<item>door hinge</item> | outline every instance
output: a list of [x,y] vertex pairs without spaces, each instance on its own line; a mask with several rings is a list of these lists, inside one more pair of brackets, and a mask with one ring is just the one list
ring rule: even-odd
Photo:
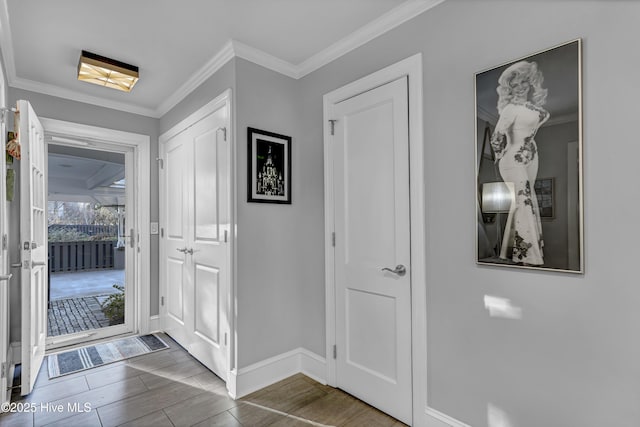
[[3,362],[1,366],[0,378],[5,378],[7,375],[7,362]]
[[331,131],[331,135],[335,135],[335,123],[339,120],[333,119],[332,120],[328,120],[330,123],[331,128],[330,133]]
[[223,133],[223,140],[226,141],[227,141],[227,128],[225,127],[220,127],[216,130],[222,131]]
[[226,230],[224,230],[224,242],[227,243],[228,241],[228,231]]
[[7,234],[4,234],[2,238],[2,250],[7,250],[8,246],[8,238]]
[[160,168],[160,169],[164,169],[164,162],[162,158],[158,157],[157,159],[156,157],[156,161],[157,161]]
[[224,345],[227,346],[227,336],[228,336],[226,332],[225,331],[224,338]]
[[163,295],[160,299],[161,306],[164,306],[164,297]]
[[336,237],[335,232],[332,232],[332,246],[335,247],[336,243]]
[[336,359],[337,359],[337,346],[335,345],[333,345],[333,358]]
[[164,238],[164,228],[161,228],[160,230],[160,234],[161,238]]
[[134,233],[135,233],[134,228],[130,229],[130,235],[129,233],[130,242],[130,246],[131,248],[135,248],[135,243],[136,237]]

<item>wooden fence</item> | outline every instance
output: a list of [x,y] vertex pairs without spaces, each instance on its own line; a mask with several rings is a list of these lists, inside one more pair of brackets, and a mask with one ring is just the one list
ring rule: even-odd
[[74,231],[86,234],[90,236],[98,235],[117,236],[118,232],[118,225],[95,225],[77,224],[78,225],[71,224],[52,224],[47,227],[49,231],[57,230]]
[[114,248],[117,244],[117,240],[112,240],[108,241],[89,241],[67,242],[49,242],[49,273],[92,270],[109,269],[114,269]]

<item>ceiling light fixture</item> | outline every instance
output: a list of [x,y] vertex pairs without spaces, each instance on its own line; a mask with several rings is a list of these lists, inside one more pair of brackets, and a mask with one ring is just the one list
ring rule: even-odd
[[138,80],[139,76],[139,71],[138,67],[82,50],[78,65],[78,80],[87,82],[127,92],[129,93]]

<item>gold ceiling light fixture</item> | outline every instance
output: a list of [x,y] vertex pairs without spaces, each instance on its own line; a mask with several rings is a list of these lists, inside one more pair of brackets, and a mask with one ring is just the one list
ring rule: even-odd
[[139,76],[139,71],[138,67],[82,50],[78,65],[78,80],[87,82],[123,91],[130,92],[138,80]]

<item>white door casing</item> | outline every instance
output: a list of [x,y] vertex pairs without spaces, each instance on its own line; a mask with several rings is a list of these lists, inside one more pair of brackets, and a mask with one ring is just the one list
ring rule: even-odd
[[55,141],[56,145],[77,146],[86,147],[86,140],[90,149],[123,153],[125,157],[126,197],[127,209],[126,214],[127,234],[125,254],[126,285],[125,292],[125,324],[106,327],[92,331],[47,338],[47,350],[79,344],[88,339],[95,340],[121,334],[136,333],[144,334],[149,333],[150,257],[150,232],[149,228],[150,214],[150,205],[148,201],[150,197],[150,137],[145,135],[46,118],[41,118],[47,136],[60,136],[67,141]]
[[[430,410],[427,400],[426,340],[426,278],[424,170],[424,155],[422,123],[422,55],[417,54],[324,95],[325,243],[326,334],[327,378],[328,385],[344,387],[342,373],[346,369],[371,378],[362,381],[370,385],[362,399],[412,425],[424,425]],[[395,216],[396,194],[383,208],[383,213],[366,211],[361,204],[374,203],[382,194],[365,194],[378,191],[378,185],[382,191],[397,191],[389,183],[376,176],[368,180],[356,175],[347,175],[347,184],[341,190],[337,181],[344,173],[344,167],[337,158],[345,155],[347,166],[350,162],[359,167],[371,168],[362,164],[364,158],[369,161],[382,160],[388,155],[389,148],[376,148],[372,153],[368,144],[364,143],[362,150],[346,150],[335,143],[339,133],[345,133],[344,119],[335,115],[335,108],[342,103],[347,106],[352,98],[368,93],[373,94],[375,90],[400,79],[408,84],[408,98],[401,102],[408,106],[408,114],[405,118],[405,125],[397,125],[408,130],[408,139],[405,143],[410,155],[401,162],[404,173],[408,174],[409,218],[404,219],[410,226],[410,262],[399,262],[403,252],[382,247],[398,261],[389,260],[382,266],[366,244],[367,238],[374,248],[390,238],[398,240],[397,234],[390,237],[388,228],[401,234],[394,224],[387,226],[372,223],[392,209]],[[398,296],[384,296],[384,278],[402,288],[406,277],[410,281],[409,307],[408,314],[410,327],[397,333],[409,332],[410,347],[409,368],[409,394],[401,398],[411,403],[407,414],[400,414],[389,408],[394,402],[380,402],[371,381],[386,382],[393,386],[392,375],[399,377],[397,369],[389,375],[393,352],[386,349],[386,355],[369,356],[363,352],[375,334],[366,329],[380,328],[387,337],[395,333],[370,310],[371,304],[377,305],[378,309],[398,304]],[[381,124],[375,118],[375,110],[393,109],[384,101],[359,110],[355,108],[346,124],[347,138],[357,135],[378,139]],[[386,270],[382,276],[374,276],[380,267],[394,268],[402,263],[407,271],[403,278]],[[357,244],[365,249],[353,257],[354,248],[352,238],[364,233],[364,240]],[[337,283],[351,274],[357,281],[349,288]],[[392,166],[398,172],[396,163],[403,154],[394,148],[392,155],[396,157]],[[350,128],[357,124],[358,118],[365,119],[366,125],[359,130]],[[367,236],[365,225],[375,226],[375,232]],[[346,211],[347,222],[339,219],[340,208]],[[358,262],[366,280],[358,280]],[[354,191],[358,183],[365,186],[365,192]],[[359,310],[370,317],[353,317]],[[348,344],[349,334],[353,335],[356,345]],[[399,127],[393,125],[386,128],[388,134],[393,127],[395,134]],[[355,220],[348,222],[356,215],[360,215],[360,225]],[[348,297],[342,302],[338,302],[344,293]],[[392,294],[400,291],[390,286]],[[388,176],[389,170],[377,173]],[[356,310],[345,310],[349,304]],[[390,395],[389,400],[399,400]],[[354,194],[359,200],[351,200]]]
[[45,354],[47,327],[47,278],[48,274],[47,249],[46,184],[46,150],[43,127],[28,101],[18,100],[19,122],[19,139],[21,146],[20,199],[21,225],[20,236],[22,268],[22,307],[22,350],[21,395],[28,395],[32,390]]
[[161,171],[161,294],[165,302],[161,308],[161,319],[164,330],[201,362],[226,381],[229,371],[230,319],[231,227],[231,144],[228,132],[230,125],[230,91],[205,106],[206,113],[196,112],[181,125],[161,136],[161,156],[163,165]]

